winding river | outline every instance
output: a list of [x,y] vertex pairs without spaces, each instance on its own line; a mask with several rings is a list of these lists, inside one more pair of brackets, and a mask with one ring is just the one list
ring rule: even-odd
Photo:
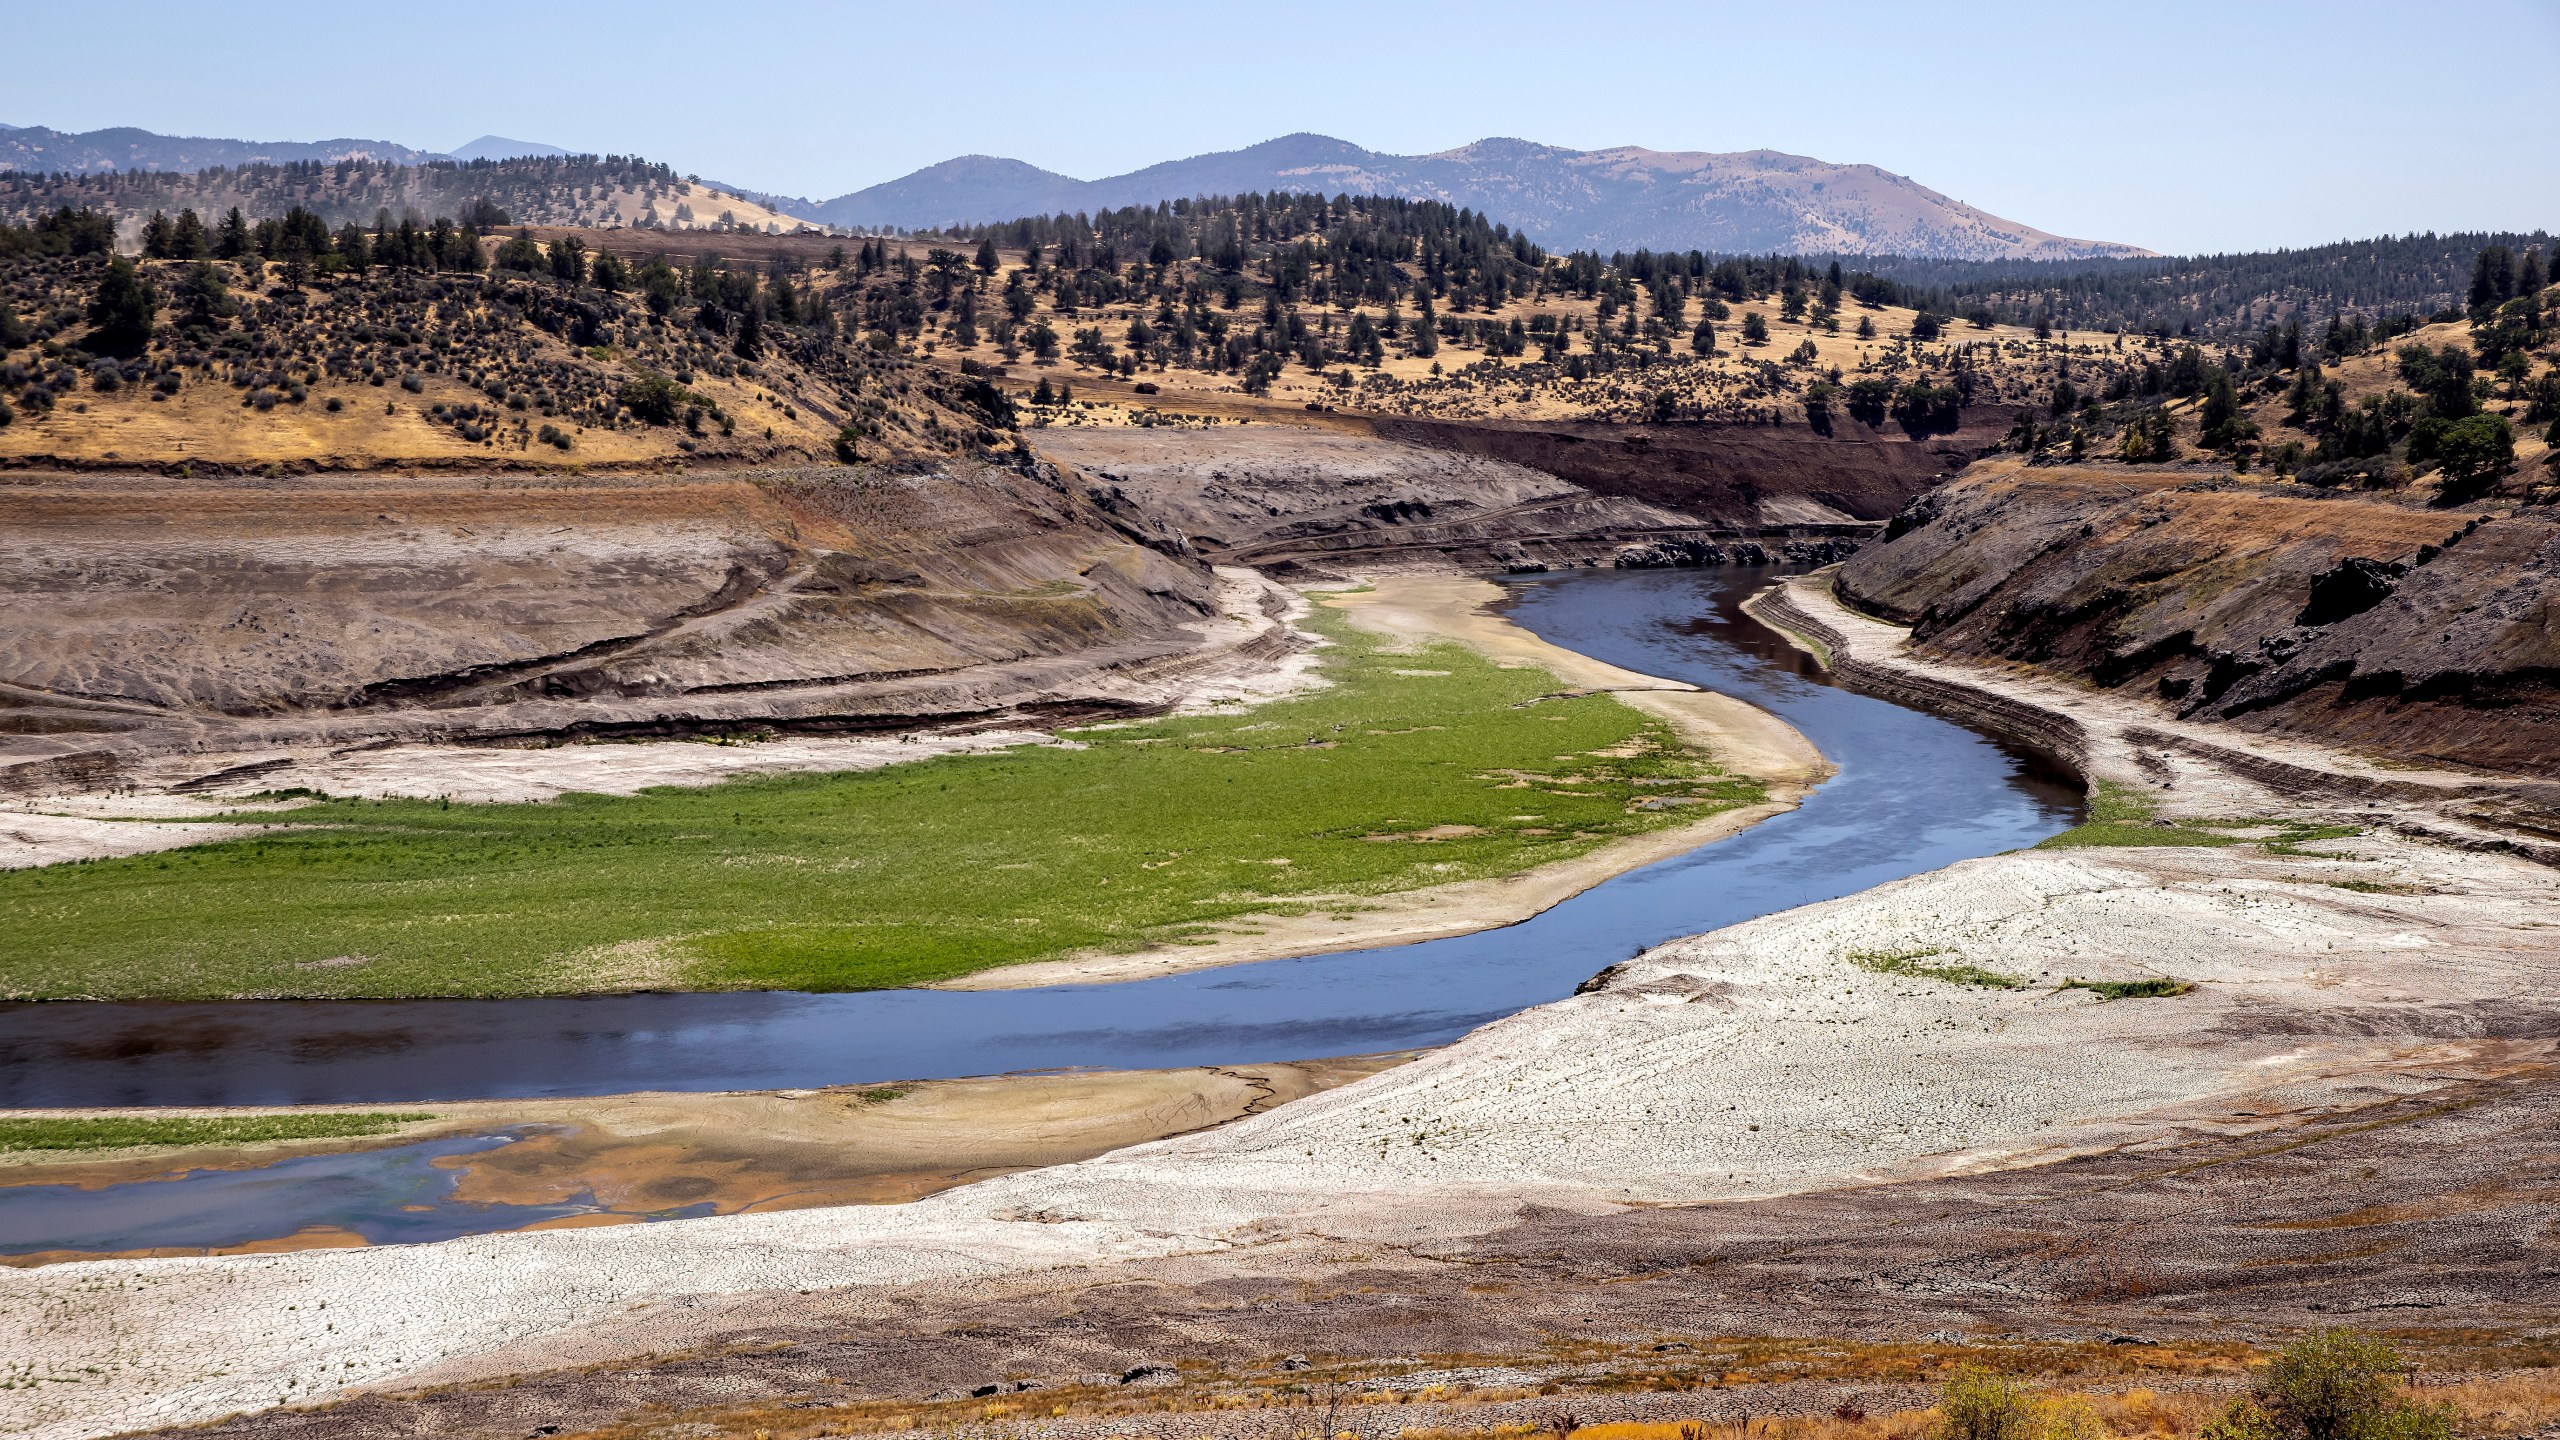
[[1834,687],[1783,641],[1740,613],[1739,603],[1780,571],[1730,569],[1704,572],[1589,572],[1519,581],[1509,614],[1550,641],[1636,671],[1685,680],[1741,697],[1785,717],[1840,768],[1799,809],[1697,850],[1612,879],[1517,926],[1444,940],[1243,965],[1110,985],[1014,991],[666,994],[480,1001],[31,1004],[0,1008],[0,1107],[385,1103],[681,1090],[794,1088],[1076,1067],[1137,1068],[1243,1064],[1438,1046],[1489,1020],[1564,996],[1596,971],[1654,944],[2034,842],[2078,822],[2078,791],[2031,756],[1948,721]]

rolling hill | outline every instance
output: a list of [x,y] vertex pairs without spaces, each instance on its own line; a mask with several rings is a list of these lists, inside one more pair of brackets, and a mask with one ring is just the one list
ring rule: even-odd
[[844,226],[918,229],[1069,211],[1089,211],[1205,195],[1274,191],[1381,194],[1443,201],[1500,217],[1551,249],[1882,254],[1977,260],[2024,260],[2147,255],[2136,246],[2063,237],[1985,212],[1878,167],[1840,164],[1763,150],[1734,153],[1666,152],[1629,147],[1582,152],[1513,139],[1490,139],[1429,156],[1389,156],[1325,136],[1299,133],[1243,149],[1161,164],[1089,183],[1012,160],[968,155],[817,205],[813,218]]
[[403,164],[379,161],[257,163],[195,171],[117,170],[88,174],[0,174],[0,223],[24,222],[62,207],[103,211],[114,216],[124,244],[133,245],[148,214],[193,209],[210,221],[235,205],[251,217],[275,217],[298,205],[332,225],[375,222],[377,215],[470,218],[483,201],[505,217],[481,222],[789,232],[801,228],[803,221],[731,191],[675,174],[668,166],[626,157],[566,156]]
[[120,171],[198,171],[218,167],[357,159],[396,164],[416,164],[446,157],[433,152],[373,139],[341,138],[309,142],[266,142],[166,135],[131,127],[117,127],[75,134],[36,126],[0,128],[0,171],[86,175]]

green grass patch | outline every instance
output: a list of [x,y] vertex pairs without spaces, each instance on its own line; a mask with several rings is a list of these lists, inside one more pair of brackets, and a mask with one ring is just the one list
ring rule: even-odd
[[83,1151],[144,1147],[227,1145],[286,1140],[365,1137],[391,1132],[407,1124],[434,1118],[426,1113],[359,1112],[355,1113],[299,1113],[244,1117],[178,1117],[0,1118],[0,1152]]
[[2412,895],[2426,893],[2421,887],[2404,883],[2380,882],[2349,878],[2325,878],[2306,881],[2300,877],[2288,877],[2299,883],[2314,883],[2362,894]]
[[1078,730],[1079,750],[1045,747],[929,760],[861,773],[767,777],[624,797],[573,795],[534,805],[322,800],[252,837],[144,856],[0,873],[0,994],[13,998],[575,994],[608,979],[672,988],[861,989],[905,985],[1092,948],[1131,950],[1255,913],[1356,907],[1363,896],[1521,872],[1764,798],[1759,786],[1721,774],[1662,725],[1606,695],[1565,696],[1543,670],[1501,668],[1454,644],[1400,654],[1320,608],[1329,688],[1247,711]]
[[1852,964],[1874,973],[1928,979],[1966,987],[1996,989],[2020,989],[2027,983],[2014,977],[1958,960],[1940,964],[1931,958],[1954,953],[1943,948],[1934,947],[1899,951],[1851,951],[1846,957]]
[[[2267,854],[2327,858],[2300,848],[2311,842],[2361,835],[2362,827],[2297,820],[2249,818],[2211,819],[2164,822],[2156,819],[2152,797],[2133,787],[2101,780],[2090,798],[2088,821],[2040,842],[2036,848],[2145,847],[2223,847],[2255,843]],[[2268,835],[2237,832],[2269,831]]]
[[2057,990],[2085,990],[2107,1001],[2140,998],[2167,998],[2191,993],[2196,987],[2193,982],[2164,978],[2112,981],[2073,978],[2064,980]]

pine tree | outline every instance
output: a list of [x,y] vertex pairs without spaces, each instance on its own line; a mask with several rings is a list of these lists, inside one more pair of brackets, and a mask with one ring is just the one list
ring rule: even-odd
[[982,239],[975,256],[974,266],[981,274],[992,277],[1001,267],[1000,257],[993,237]]
[[2475,258],[2468,298],[2469,313],[2475,321],[2485,318],[2501,304],[2515,295],[2517,274],[2513,252],[2504,246],[2492,245],[2482,249]]
[[187,325],[213,328],[237,311],[219,268],[208,262],[200,260],[192,265],[179,285],[177,296]]
[[112,356],[138,353],[148,342],[161,297],[148,280],[140,276],[131,260],[119,255],[110,260],[86,314],[93,328],[86,342],[88,349]]
[[252,249],[251,230],[240,209],[234,205],[228,212],[218,227],[213,252],[216,258],[235,260],[247,258]]
[[173,259],[202,260],[211,252],[209,238],[200,217],[191,207],[181,211],[173,227],[172,246]]

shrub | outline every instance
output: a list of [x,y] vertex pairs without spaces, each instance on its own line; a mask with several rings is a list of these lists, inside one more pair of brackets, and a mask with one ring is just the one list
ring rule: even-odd
[[1929,1440],[2044,1440],[2043,1410],[2033,1395],[2015,1382],[1969,1366],[1960,1371],[1943,1386],[1938,1405],[1939,1418],[1929,1433]]
[[2452,504],[2486,491],[2487,483],[2512,465],[2514,457],[2513,432],[2506,418],[2492,414],[2477,414],[2454,420],[2432,417],[2418,421],[2410,431],[2407,454],[2412,464],[2436,463],[2443,474],[2443,499]]
[[2261,1373],[2251,1395],[2233,1402],[2204,1429],[2202,1440],[2452,1440],[2452,1407],[2419,1405],[2407,1394],[2400,1357],[2385,1341],[2342,1329],[2310,1332],[2290,1345]]
[[1952,432],[1961,421],[1962,395],[1954,386],[1940,386],[1916,381],[1903,387],[1894,398],[1890,414],[1914,438],[1933,433]]
[[682,387],[665,375],[646,371],[624,382],[617,393],[618,402],[644,423],[659,427],[672,423],[689,397]]
[[1890,381],[1878,378],[1866,378],[1849,383],[1846,392],[1846,409],[1853,418],[1871,427],[1882,425],[1892,402],[1893,387]]

